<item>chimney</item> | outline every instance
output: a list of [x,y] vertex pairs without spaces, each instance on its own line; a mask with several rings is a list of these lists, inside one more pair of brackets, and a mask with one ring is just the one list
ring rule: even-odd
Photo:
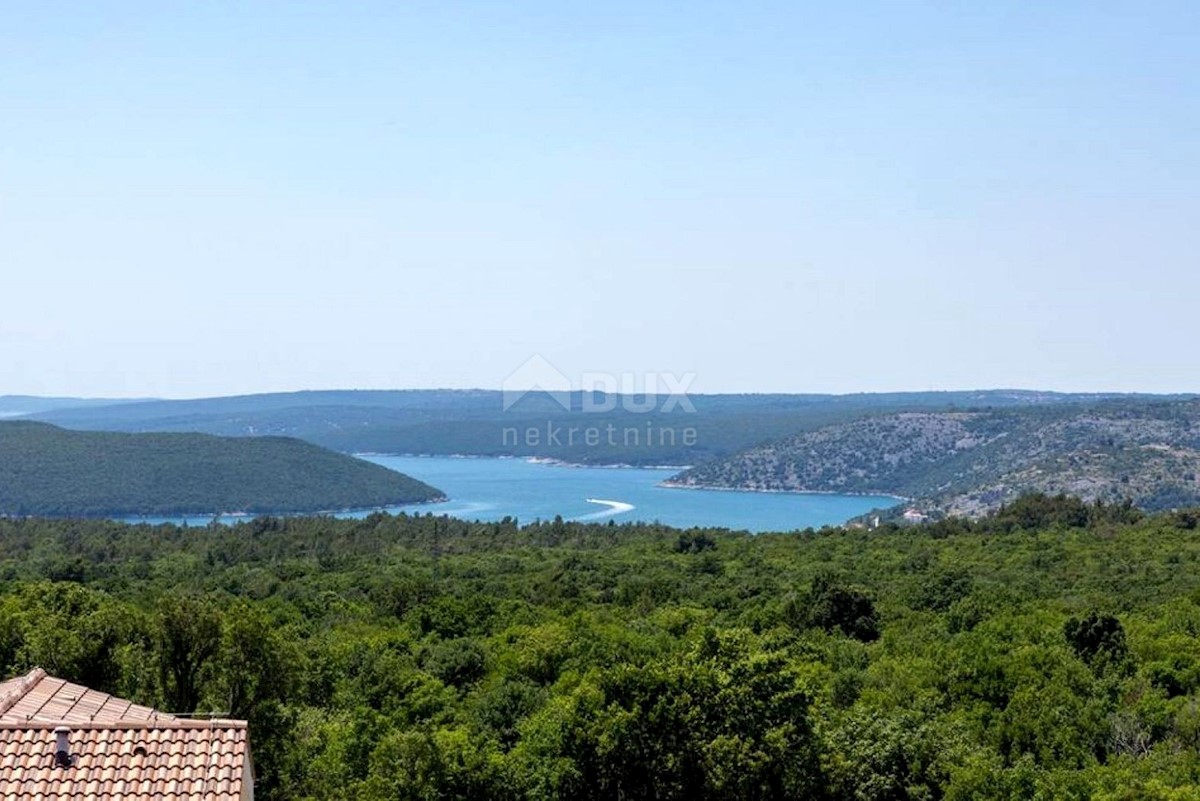
[[58,767],[69,767],[72,763],[72,757],[70,751],[70,745],[69,741],[70,729],[64,726],[59,726],[54,731],[56,740],[55,753],[55,762]]

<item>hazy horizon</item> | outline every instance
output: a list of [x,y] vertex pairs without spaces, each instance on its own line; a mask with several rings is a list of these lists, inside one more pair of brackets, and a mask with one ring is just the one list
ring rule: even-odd
[[[504,393],[502,387],[458,387],[331,387],[319,388],[307,387],[256,392],[206,395],[146,395],[142,394],[124,395],[35,395],[17,392],[0,392],[0,397],[97,401],[111,400],[120,401],[192,401],[259,395],[282,395],[315,392],[481,392]],[[774,391],[700,391],[686,393],[691,396],[744,395],[815,395],[840,396],[939,393],[952,394],[980,392],[1001,393],[1005,392],[1065,395],[1138,395],[1162,397],[1200,396],[1200,392],[1175,391],[1153,392],[1129,391],[1068,391],[1053,389],[1021,387],[960,387],[934,390],[911,388],[842,392]],[[617,392],[612,394],[642,394]],[[669,393],[659,392],[660,397]],[[584,391],[576,388],[572,392]]]
[[535,353],[574,377],[589,372],[695,374],[692,392],[843,393],[1012,386],[1069,392],[1184,392],[1200,390],[1196,220],[1200,219],[1200,5],[1179,2],[949,8],[924,4],[659,6],[619,2],[588,8],[541,2],[509,6],[368,2],[346,6],[136,2],[112,5],[9,3],[0,8],[0,288],[0,394],[187,398],[328,387],[494,387]]

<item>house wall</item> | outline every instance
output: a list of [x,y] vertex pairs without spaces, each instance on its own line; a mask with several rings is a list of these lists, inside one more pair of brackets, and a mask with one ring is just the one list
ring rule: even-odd
[[254,772],[250,755],[247,753],[243,768],[241,801],[254,801]]

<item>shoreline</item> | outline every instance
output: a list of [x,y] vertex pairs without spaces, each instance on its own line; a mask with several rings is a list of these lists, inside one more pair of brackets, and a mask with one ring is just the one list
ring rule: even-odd
[[[692,465],[634,465],[626,463],[592,464],[569,462],[552,457],[466,454],[388,453],[365,452],[350,454],[358,458],[371,457],[421,458],[521,460],[527,463],[566,468],[668,470],[681,472],[691,469]],[[816,490],[795,490],[717,486],[677,483],[669,478],[659,482],[655,486],[670,489],[677,489],[770,494],[861,497],[875,497],[896,500],[896,505],[914,502],[913,498],[887,492]]]
[[196,513],[192,512],[176,513],[169,512],[140,514],[107,514],[63,517],[40,515],[30,515],[24,516],[42,519],[63,519],[109,520],[131,524],[143,524],[155,519],[170,520],[185,520],[191,518],[211,521],[228,519],[238,523],[264,517],[310,517],[331,516],[378,512],[387,512],[391,509],[414,506],[432,506],[451,502],[451,498],[445,494],[437,497],[425,500],[402,502],[393,504],[304,511],[291,510],[283,511],[229,511]]
[[679,483],[666,480],[656,485],[665,488],[674,489],[697,490],[724,492],[738,492],[762,494],[805,495],[819,495],[857,497],[873,497],[893,499],[901,503],[911,502],[915,499],[887,492],[867,492],[820,490],[811,490],[761,489]]
[[681,472],[690,469],[695,465],[673,465],[665,464],[643,465],[624,463],[610,463],[600,464],[571,462],[551,457],[500,455],[468,454],[393,453],[371,452],[358,452],[349,454],[357,458],[378,457],[431,459],[435,458],[489,460],[520,460],[527,463],[570,468],[665,470]]

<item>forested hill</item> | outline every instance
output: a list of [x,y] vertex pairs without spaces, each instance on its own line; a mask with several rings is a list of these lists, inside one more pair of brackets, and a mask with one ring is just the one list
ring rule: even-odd
[[798,434],[684,472],[671,481],[676,485],[788,491],[884,492],[910,497],[931,510],[975,516],[1027,492],[1068,493],[1090,500],[1129,501],[1150,510],[1200,504],[1200,402],[1191,400],[1165,403],[1111,402],[1084,406],[956,412],[917,412],[874,416]]
[[309,512],[350,508],[365,508],[438,499],[443,495],[438,490],[402,474],[295,439],[279,437],[224,438],[199,434],[133,434],[67,431],[47,424],[24,421],[0,421],[0,515],[111,516],[218,513],[224,511],[267,512]]

